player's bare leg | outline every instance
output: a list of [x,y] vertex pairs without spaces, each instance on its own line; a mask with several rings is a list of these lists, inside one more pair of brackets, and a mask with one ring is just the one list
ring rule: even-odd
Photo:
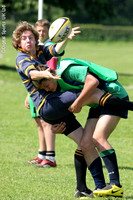
[[45,152],[45,159],[43,159],[43,161],[39,164],[35,165],[35,167],[56,167],[55,154],[55,134],[53,134],[51,129],[51,125],[43,120],[40,119],[40,121],[43,132],[40,132],[39,135],[40,136],[39,139],[40,148],[42,148],[42,152]]

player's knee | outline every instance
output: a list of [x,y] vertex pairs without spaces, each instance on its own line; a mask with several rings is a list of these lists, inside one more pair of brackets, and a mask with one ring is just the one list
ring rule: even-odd
[[51,128],[51,125],[43,120],[41,120],[41,124],[43,128],[47,128],[45,127],[50,128]]
[[99,146],[101,142],[100,141],[100,137],[94,136],[93,135],[92,140],[93,144],[97,147],[99,147]]
[[83,138],[80,143],[80,146],[83,152],[89,151],[89,150],[92,146],[92,142],[84,140]]

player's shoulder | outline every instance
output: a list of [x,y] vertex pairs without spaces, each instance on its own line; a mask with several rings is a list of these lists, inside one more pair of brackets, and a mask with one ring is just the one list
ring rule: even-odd
[[49,48],[43,43],[44,44],[40,43],[36,48],[36,53],[39,54],[43,52],[45,50]]
[[55,45],[55,43],[54,43],[49,39],[47,40],[43,43],[39,43],[36,49],[37,51],[37,52],[45,49],[46,47],[47,49],[49,45]]
[[55,43],[50,40],[51,39],[49,39],[45,41],[44,45],[47,46],[52,45],[50,44],[54,45]]
[[37,53],[38,51],[43,50],[44,46],[44,44],[43,43],[39,43],[37,47],[36,48]]
[[19,52],[17,55],[16,61],[17,65],[21,62],[25,60],[30,60],[30,55],[24,52]]

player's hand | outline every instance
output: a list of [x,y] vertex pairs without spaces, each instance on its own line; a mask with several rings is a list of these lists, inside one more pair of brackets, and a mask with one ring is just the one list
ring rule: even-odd
[[72,40],[73,37],[76,37],[76,35],[81,33],[80,29],[79,31],[80,27],[75,27],[73,28],[72,29],[72,30],[69,36],[68,35],[68,39]]
[[66,123],[64,122],[59,123],[61,124],[56,124],[52,125],[52,128],[51,129],[54,134],[60,134],[64,132],[66,128]]
[[25,100],[25,106],[28,110],[30,108],[29,105],[29,97],[28,94]]
[[71,105],[68,109],[70,112],[74,113],[78,113],[82,110],[82,106],[81,106],[75,102],[72,104]]
[[56,74],[55,76],[52,72],[51,74],[51,69],[49,68],[44,71],[45,75],[44,73],[44,78],[51,79],[57,79],[58,80],[62,78]]

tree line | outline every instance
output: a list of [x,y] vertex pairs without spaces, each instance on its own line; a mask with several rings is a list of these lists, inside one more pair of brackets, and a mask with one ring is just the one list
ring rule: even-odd
[[[75,23],[91,23],[95,24],[112,25],[133,25],[133,0],[65,0],[67,1],[59,0],[44,0],[44,18],[46,18],[50,21],[51,21],[61,16],[67,16],[71,18],[74,24]],[[7,18],[12,19],[19,21],[20,19],[25,20],[27,20],[27,15],[29,20],[33,22],[37,20],[38,5],[38,1],[36,0],[0,0],[0,5],[6,5],[7,13]]]

